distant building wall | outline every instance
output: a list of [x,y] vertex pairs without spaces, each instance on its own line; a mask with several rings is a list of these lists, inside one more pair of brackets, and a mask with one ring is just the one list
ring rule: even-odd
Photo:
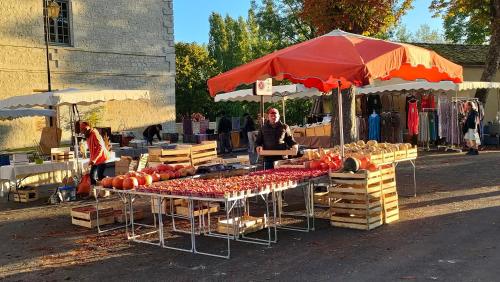
[[[70,46],[50,46],[50,60],[52,84],[53,89],[75,88],[90,89],[145,89],[150,91],[151,101],[108,102],[97,105],[103,110],[99,126],[109,126],[114,131],[128,129],[140,131],[147,125],[175,120],[175,59],[173,29],[173,0],[115,0],[111,1],[93,0],[69,0],[70,14],[71,42]],[[43,2],[39,0],[4,0],[0,6],[0,99],[33,93],[33,89],[47,89],[47,77],[44,34]],[[40,131],[44,124],[44,118],[24,118],[11,121],[0,121],[0,150],[5,149],[32,146],[35,140],[40,140]],[[67,127],[69,107],[60,107],[61,127]],[[90,107],[80,107],[80,112],[86,112]],[[64,138],[69,137],[69,132],[65,131]]]

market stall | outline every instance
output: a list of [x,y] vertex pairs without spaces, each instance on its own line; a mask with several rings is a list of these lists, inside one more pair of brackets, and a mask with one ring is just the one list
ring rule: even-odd
[[[463,139],[460,122],[463,114],[461,105],[468,100],[477,104],[480,116],[484,116],[484,107],[475,97],[465,97],[459,93],[469,90],[482,89],[500,89],[500,83],[490,82],[470,82],[454,83],[450,81],[433,82],[423,81],[397,81],[393,82],[389,81],[377,86],[368,86],[356,88],[356,94],[366,96],[373,100],[379,100],[381,105],[373,115],[382,121],[386,120],[386,126],[391,128],[391,135],[397,135],[402,136],[403,127],[407,122],[403,115],[407,113],[407,105],[404,110],[398,100],[394,101],[396,97],[404,103],[408,103],[410,97],[417,102],[419,119],[418,132],[418,142],[428,149],[430,143],[441,143],[436,146],[458,151]],[[362,112],[357,121],[370,131],[368,121],[371,117],[363,117]],[[391,126],[391,121],[396,115],[402,122],[396,126]],[[378,141],[385,141],[384,132],[377,133]],[[363,137],[360,133],[360,139],[366,139],[366,132]]]

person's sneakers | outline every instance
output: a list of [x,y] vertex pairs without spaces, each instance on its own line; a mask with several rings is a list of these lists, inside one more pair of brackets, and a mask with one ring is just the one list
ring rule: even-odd
[[466,155],[474,155],[474,151],[471,147],[468,152],[467,151]]
[[476,148],[474,151],[473,149],[472,155],[479,155],[479,152]]

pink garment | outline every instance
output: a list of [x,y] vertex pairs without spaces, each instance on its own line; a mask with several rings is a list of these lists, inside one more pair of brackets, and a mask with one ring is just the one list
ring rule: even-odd
[[418,112],[417,101],[412,101],[414,102],[408,102],[408,118],[407,123],[408,125],[409,135],[416,135],[418,134],[419,120]]

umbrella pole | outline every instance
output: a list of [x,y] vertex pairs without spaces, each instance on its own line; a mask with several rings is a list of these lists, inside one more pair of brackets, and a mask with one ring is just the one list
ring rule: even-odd
[[339,135],[340,145],[341,158],[344,159],[344,141],[343,122],[343,113],[342,108],[343,110],[342,102],[341,87],[341,83],[342,82],[338,81],[338,88],[337,86],[338,94],[338,101],[339,121],[339,131],[340,137]]
[[285,103],[285,97],[282,97],[282,101],[283,117],[283,123],[286,124],[286,118]]
[[260,96],[261,112],[261,123],[262,121],[261,125],[264,125],[265,120],[264,113],[264,96],[262,95]]

